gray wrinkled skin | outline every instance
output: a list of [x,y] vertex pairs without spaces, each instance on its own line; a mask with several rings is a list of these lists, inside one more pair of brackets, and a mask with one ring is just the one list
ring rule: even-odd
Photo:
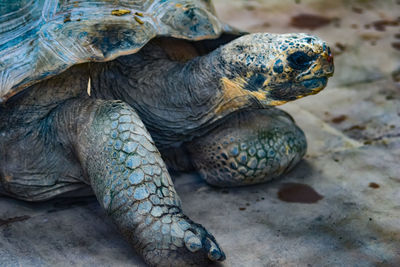
[[[109,62],[93,62],[75,65],[63,72],[48,72],[57,75],[36,83],[19,92],[18,86],[8,92],[17,93],[0,106],[0,194],[30,201],[40,201],[60,196],[73,195],[84,190],[93,192],[108,216],[112,218],[122,234],[150,266],[177,266],[206,265],[211,261],[224,261],[225,256],[215,239],[204,227],[193,222],[184,215],[164,160],[175,170],[197,170],[208,183],[218,186],[237,186],[264,182],[281,175],[296,165],[305,154],[306,142],[304,134],[295,124],[289,115],[273,107],[318,92],[326,86],[327,80],[333,73],[333,63],[329,47],[319,38],[304,34],[292,34],[282,35],[259,33],[246,35],[221,35],[217,40],[191,41],[167,37],[154,38],[141,49],[123,55],[116,43],[113,51],[121,56]],[[141,2],[140,7],[153,8]],[[32,80],[40,80],[33,74]]]
[[[145,261],[152,265],[167,265],[171,264],[179,266],[206,263],[207,257],[212,260],[223,260],[225,256],[216,243],[215,239],[200,225],[194,223],[183,214],[181,209],[180,200],[176,193],[171,179],[158,151],[140,119],[134,110],[124,103],[115,101],[95,101],[96,109],[93,122],[85,131],[78,143],[82,164],[88,171],[88,176],[94,192],[108,215],[113,219],[122,233],[142,255]],[[93,155],[93,159],[87,158],[87,155]]]
[[[261,33],[243,36],[203,56],[196,57],[185,62],[173,60],[166,49],[173,47],[188,49],[187,45],[182,47],[181,41],[168,39],[150,43],[138,53],[120,58],[104,64],[91,63],[91,83],[94,96],[109,99],[122,99],[135,108],[145,123],[160,149],[177,145],[202,134],[205,127],[207,132],[210,125],[240,109],[253,108],[263,108],[277,105],[318,92],[326,86],[327,77],[333,74],[333,65],[326,60],[330,52],[328,47],[321,39],[305,34],[286,34],[282,35]],[[309,61],[299,68],[289,61],[291,55],[299,51],[307,55]]]

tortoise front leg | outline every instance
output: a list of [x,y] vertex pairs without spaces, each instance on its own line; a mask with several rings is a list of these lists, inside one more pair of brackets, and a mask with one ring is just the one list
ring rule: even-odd
[[305,154],[307,145],[304,133],[294,122],[292,118],[285,112],[275,108],[246,110],[232,114],[228,117],[218,126],[202,137],[198,137],[184,147],[189,153],[195,167],[209,184],[217,186],[236,186],[262,183],[282,175],[294,167],[302,158]]
[[[165,165],[151,137],[135,111],[125,103],[118,101],[109,101],[93,100],[92,108],[81,109],[78,116],[81,125],[76,126],[77,138],[75,146],[81,162],[99,202],[116,224],[123,235],[135,248],[149,265],[156,266],[182,266],[206,264],[208,260],[224,260],[225,256],[212,235],[200,225],[193,222],[182,213],[181,204]],[[67,107],[77,110],[72,107],[82,105],[78,102]]]

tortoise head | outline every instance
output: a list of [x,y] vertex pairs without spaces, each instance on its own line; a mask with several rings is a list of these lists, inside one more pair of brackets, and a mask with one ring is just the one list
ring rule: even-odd
[[333,59],[330,49],[325,42],[314,36],[300,33],[298,34],[275,34],[258,33],[247,35],[237,39],[226,45],[221,48],[221,54],[220,63],[225,66],[225,75],[222,79],[223,83],[233,83],[244,92],[252,94],[259,100],[266,101],[270,105],[277,105],[309,95],[318,93],[326,86],[328,78],[333,75],[334,70]]

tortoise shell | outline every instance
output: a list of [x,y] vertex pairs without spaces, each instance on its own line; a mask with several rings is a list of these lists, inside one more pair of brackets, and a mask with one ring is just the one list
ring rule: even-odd
[[209,0],[96,0],[5,0],[0,3],[0,103],[4,102],[14,95],[30,85],[63,72],[68,68],[76,64],[94,61],[99,62],[111,60],[119,56],[135,53],[154,37],[163,36],[185,39],[193,41],[218,38],[222,33],[235,33],[235,30],[217,19],[213,6]]

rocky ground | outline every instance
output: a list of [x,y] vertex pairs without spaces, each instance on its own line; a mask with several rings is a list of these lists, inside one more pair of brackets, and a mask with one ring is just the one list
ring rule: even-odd
[[[227,259],[221,266],[400,266],[400,34],[399,1],[358,0],[273,0],[243,1],[219,0],[214,2],[219,16],[231,25],[253,32],[307,32],[317,35],[331,44],[335,55],[336,72],[326,89],[316,96],[308,97],[281,107],[293,115],[308,137],[309,148],[306,157],[293,171],[281,179],[262,185],[231,189],[210,188],[195,175],[176,175],[175,182],[186,212],[191,218],[203,224],[214,234],[227,255]],[[111,222],[107,219],[94,198],[71,199],[32,204],[0,197],[0,266],[143,266],[142,262],[122,239]]]

